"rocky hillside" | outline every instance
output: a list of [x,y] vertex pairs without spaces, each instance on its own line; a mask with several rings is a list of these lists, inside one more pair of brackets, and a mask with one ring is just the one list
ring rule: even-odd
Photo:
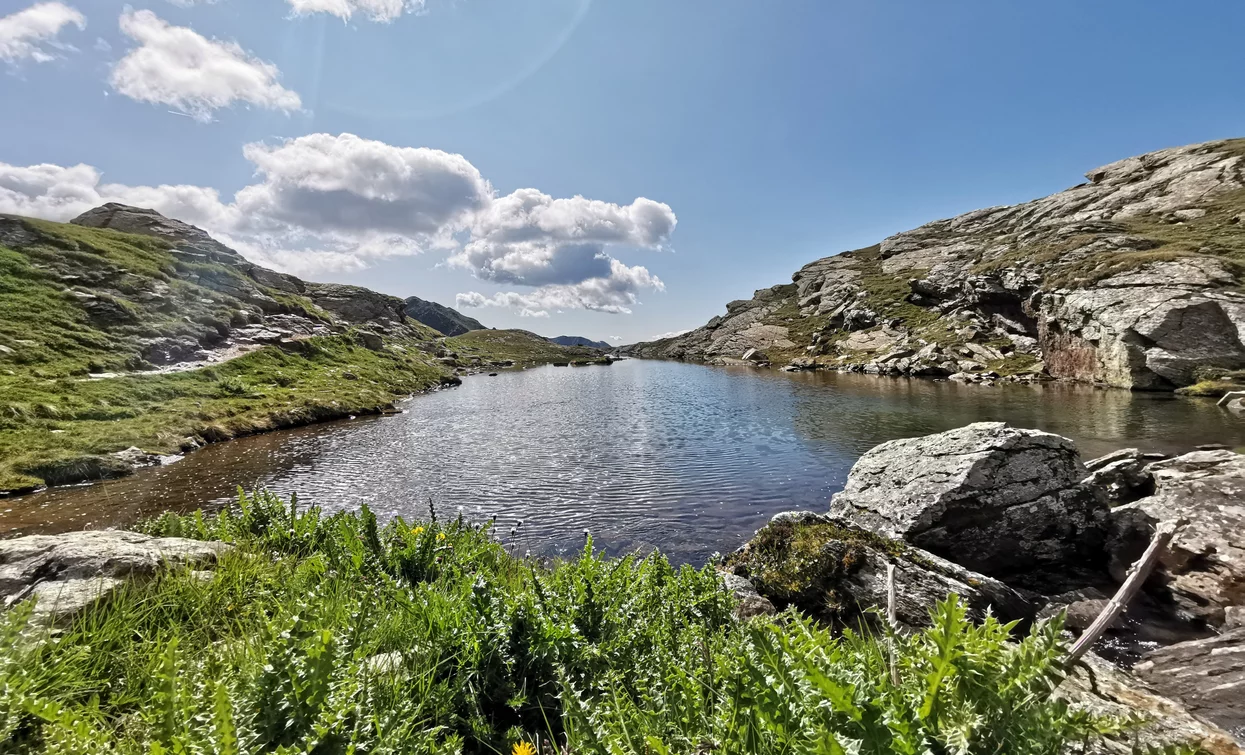
[[457,336],[471,331],[485,329],[484,325],[478,321],[444,305],[412,296],[404,299],[403,310],[407,316],[428,326],[447,336]]
[[[354,286],[312,283],[254,265],[198,228],[137,208],[107,204],[64,224],[0,215],[0,493],[128,474],[134,467],[211,442],[282,427],[391,409],[395,398],[459,381],[455,374],[495,365],[486,349],[457,360],[454,346],[433,329],[407,316],[403,300]],[[540,340],[540,348],[524,351],[520,342],[507,344],[507,359],[530,362],[566,360],[580,353]],[[502,339],[511,331],[487,331]]]
[[609,343],[602,341],[594,341],[585,337],[564,335],[547,339],[554,343],[565,346],[579,346],[603,350],[607,350],[612,347]]
[[744,359],[808,369],[827,368],[888,374],[1029,379],[1055,378],[1135,389],[1167,390],[1227,376],[1245,365],[1245,138],[1163,150],[1090,170],[1087,183],[1029,203],[979,210],[892,236],[873,246],[820,259],[796,272],[791,283],[757,291],[752,299],[730,302],[725,314],[682,336],[628,347],[635,356],[717,362]]

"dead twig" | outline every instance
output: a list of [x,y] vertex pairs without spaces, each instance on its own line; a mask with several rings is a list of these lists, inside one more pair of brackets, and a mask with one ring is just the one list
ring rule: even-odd
[[1114,622],[1140,590],[1159,558],[1174,536],[1179,528],[1187,524],[1187,520],[1167,520],[1159,524],[1149,545],[1141,557],[1130,569],[1128,576],[1104,609],[1072,647],[1066,662],[1069,667],[1082,657],[1098,639]]

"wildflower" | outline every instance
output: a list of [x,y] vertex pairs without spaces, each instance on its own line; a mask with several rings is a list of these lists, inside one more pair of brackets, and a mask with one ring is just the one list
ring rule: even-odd
[[524,741],[513,744],[511,755],[536,755],[536,748],[532,743]]
[[442,532],[437,534],[437,540],[439,541],[443,541],[447,538],[446,537],[445,533]]
[[421,526],[417,526],[413,531],[415,535],[421,534],[424,530],[425,529]]

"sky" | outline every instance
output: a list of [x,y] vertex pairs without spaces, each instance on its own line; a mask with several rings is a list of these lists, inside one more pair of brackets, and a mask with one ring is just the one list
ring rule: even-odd
[[803,265],[939,218],[1042,196],[1077,184],[1092,167],[1151,150],[1245,134],[1245,2],[1125,0],[1007,2],[644,0],[0,0],[0,212],[66,220],[106,200],[146,206],[204,228],[254,261],[313,280],[349,283],[453,305],[488,325],[630,343],[699,326],[754,290],[784,283]]

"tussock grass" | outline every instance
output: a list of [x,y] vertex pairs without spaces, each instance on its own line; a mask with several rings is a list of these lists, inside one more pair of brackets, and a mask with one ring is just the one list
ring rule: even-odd
[[[379,524],[369,511],[329,515],[260,493],[215,517],[166,515],[144,527],[153,534],[222,539],[236,544],[210,575],[171,569],[147,584],[132,583],[106,603],[89,610],[58,636],[27,629],[28,608],[20,607],[0,618],[0,751],[28,753],[495,753],[526,741],[549,753],[1009,753],[1018,755],[1074,752],[1124,724],[1073,711],[1049,694],[1061,675],[1060,621],[1041,622],[1020,642],[1009,641],[1010,627],[991,620],[974,627],[955,597],[936,607],[932,629],[909,636],[836,635],[793,612],[743,623],[732,618],[733,600],[710,569],[674,568],[660,555],[608,559],[594,553],[590,537],[577,557],[545,564],[514,557],[488,530],[459,521]],[[894,643],[900,684],[891,683],[887,644]]]

